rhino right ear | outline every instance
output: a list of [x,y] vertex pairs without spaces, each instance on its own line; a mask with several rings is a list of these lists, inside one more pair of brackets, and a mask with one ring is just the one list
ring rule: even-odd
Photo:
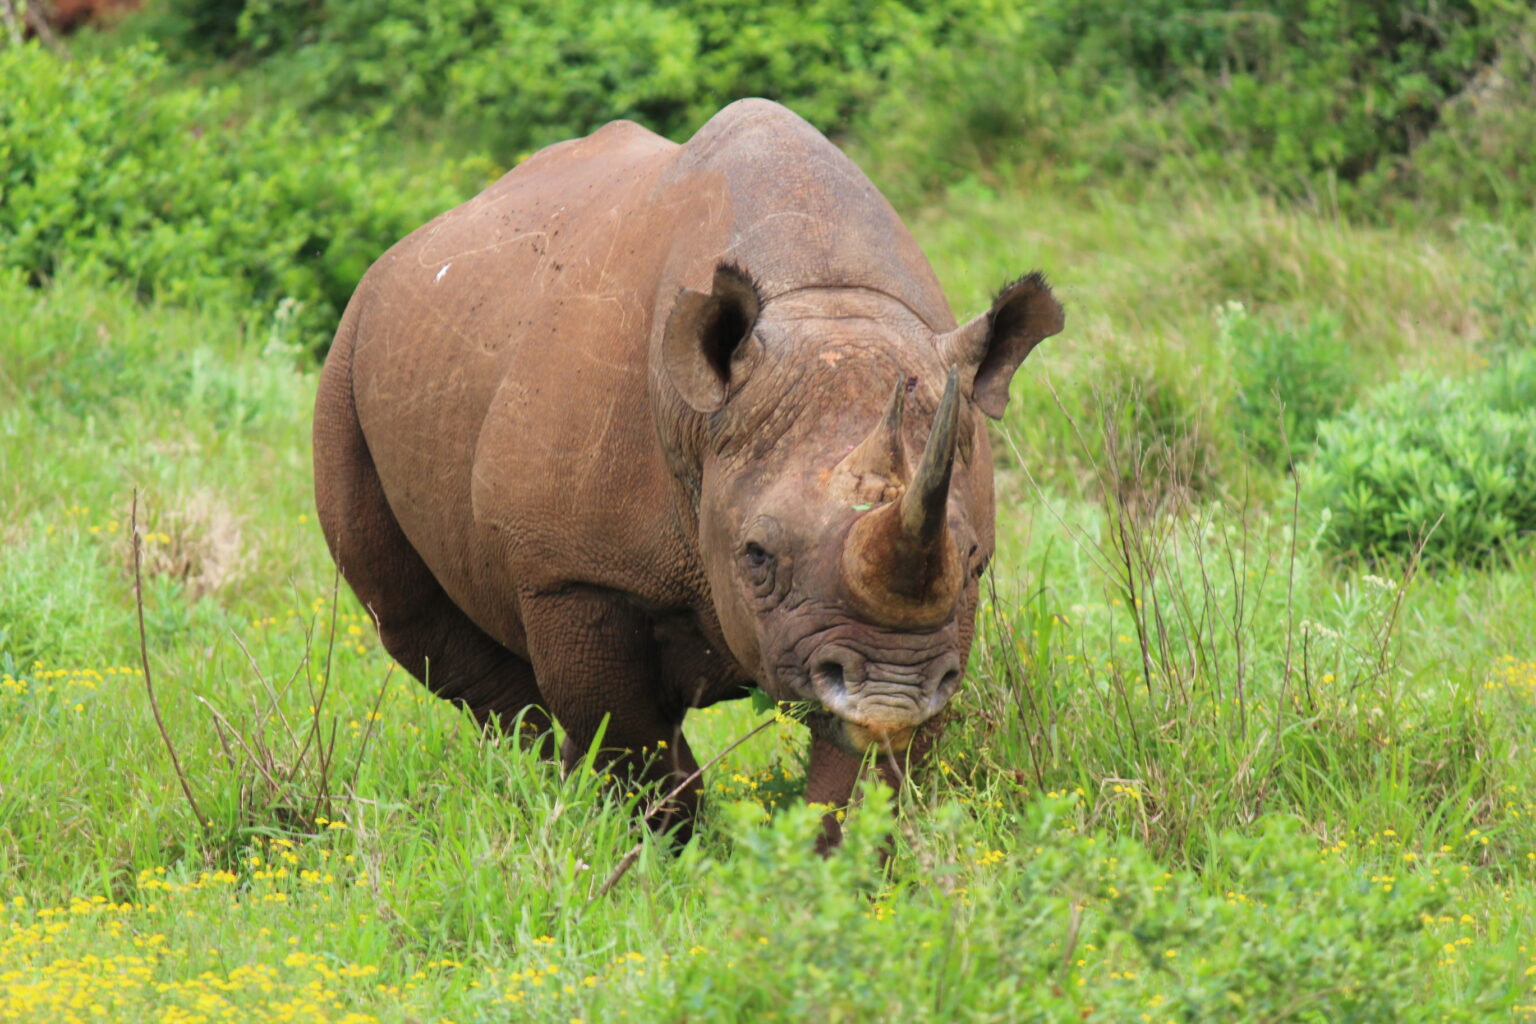
[[1053,296],[1042,274],[1038,270],[1006,286],[996,297],[989,311],[937,340],[941,354],[948,364],[960,370],[978,407],[990,418],[1001,419],[1008,401],[1009,384],[1017,368],[1040,341],[1061,331],[1064,325],[1064,313],[1060,303]]
[[757,289],[746,273],[734,265],[721,264],[716,270],[710,295],[687,289],[679,294],[664,329],[661,354],[665,372],[686,403],[699,413],[713,413],[726,402],[734,370],[739,370],[739,361],[734,358],[756,324],[761,304]]

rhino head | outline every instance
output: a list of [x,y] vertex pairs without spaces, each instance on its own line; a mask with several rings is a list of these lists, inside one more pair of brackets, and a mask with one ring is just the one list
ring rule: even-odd
[[808,288],[764,302],[747,274],[724,264],[716,270],[711,293],[683,290],[664,327],[661,371],[694,414],[681,442],[697,510],[699,554],[722,634],[735,659],[777,700],[814,701],[825,711],[818,727],[849,753],[904,751],[916,728],[947,705],[962,679],[973,632],[979,580],[994,547],[991,451],[981,416],[1001,417],[1013,373],[1034,346],[1063,326],[1063,311],[1038,273],[1004,288],[988,312],[950,332],[934,332],[900,301],[869,289]]

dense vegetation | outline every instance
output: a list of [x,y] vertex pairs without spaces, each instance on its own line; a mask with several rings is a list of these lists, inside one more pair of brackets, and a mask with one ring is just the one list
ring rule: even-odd
[[[0,743],[0,1020],[598,1021],[621,1020],[1487,1020],[1536,1016],[1536,589],[1536,170],[1536,15],[1504,2],[1032,4],[597,2],[167,0],[58,54],[38,42],[0,44]],[[902,795],[871,789],[849,816],[849,849],[825,860],[810,852],[815,813],[797,803],[804,737],[744,703],[693,716],[695,748],[717,755],[701,834],[680,854],[631,828],[632,794],[497,743],[389,667],[363,610],[340,591],[311,514],[307,416],[328,331],[362,269],[395,239],[544,143],[625,115],[681,139],[722,103],[747,92],[780,97],[844,143],[902,208],[962,314],[1023,268],[1045,267],[1069,306],[1068,330],[1029,359],[998,435],[1000,540],[960,714]],[[134,577],[143,577],[145,661],[140,660]]]
[[788,103],[826,131],[862,136],[920,185],[951,181],[957,166],[1011,164],[1097,187],[1103,178],[1212,176],[1286,194],[1343,202],[1355,213],[1408,199],[1436,211],[1524,210],[1534,180],[1522,157],[1534,141],[1524,109],[1533,70],[1532,14],[1521,5],[1495,0],[1414,0],[1408,3],[1349,3],[1288,0],[1234,5],[1196,0],[1022,4],[877,0],[739,5],[713,0],[679,0],[650,4],[611,0],[575,6],[540,0],[462,0],[426,5],[400,0],[252,0],[238,4],[174,0],[158,28],[188,54],[234,55],[264,63],[309,104],[445,119],[505,159],[624,116],[681,140],[723,103],[741,95],[764,95]]

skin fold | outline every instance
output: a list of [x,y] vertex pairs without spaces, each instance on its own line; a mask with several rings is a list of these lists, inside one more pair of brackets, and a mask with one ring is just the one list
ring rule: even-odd
[[[900,755],[956,691],[971,644],[978,578],[993,549],[992,465],[983,416],[1001,416],[1013,372],[1037,342],[1062,328],[1063,312],[1038,273],[1005,287],[987,313],[958,328],[929,265],[893,210],[858,168],[809,125],[776,103],[745,99],[722,110],[681,147],[626,121],[541,151],[477,196],[406,237],[369,269],[344,314],[320,381],[313,432],[317,503],[328,545],[346,580],[378,619],[383,645],[414,676],[491,724],[521,719],[531,738],[546,734],[553,715],[567,732],[562,758],[569,768],[600,734],[614,768],[670,789],[698,768],[681,729],[686,712],[761,687],[775,699],[814,701],[808,799],[841,807],[850,797],[864,748]],[[702,785],[695,779],[651,823],[687,834]]]

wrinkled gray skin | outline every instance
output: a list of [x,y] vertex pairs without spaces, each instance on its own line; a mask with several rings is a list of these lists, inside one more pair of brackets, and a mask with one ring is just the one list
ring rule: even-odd
[[[330,549],[348,583],[378,618],[383,645],[416,677],[490,724],[521,714],[531,735],[547,731],[552,713],[567,733],[561,757],[570,767],[599,735],[616,766],[671,789],[698,768],[680,729],[686,710],[741,696],[755,683],[776,699],[814,701],[808,799],[837,806],[848,801],[865,747],[896,755],[955,692],[971,642],[978,578],[993,548],[992,467],[982,415],[1001,416],[1014,370],[1038,341],[1060,329],[1063,314],[1038,274],[1007,287],[988,312],[958,329],[928,264],[889,205],[852,162],[797,116],[764,100],[731,104],[681,147],[625,121],[541,151],[481,194],[409,235],[371,267],[346,310],[321,379],[313,428],[317,505]],[[687,830],[701,787],[695,778],[651,824]]]

